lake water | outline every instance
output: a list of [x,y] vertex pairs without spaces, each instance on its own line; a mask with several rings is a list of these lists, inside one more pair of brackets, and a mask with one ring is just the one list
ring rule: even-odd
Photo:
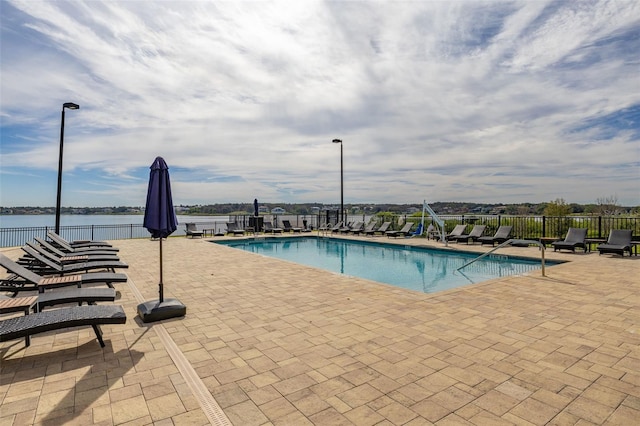
[[[107,225],[136,224],[143,224],[144,214],[139,215],[61,215],[60,220],[61,226]],[[0,215],[0,228],[14,228],[55,226],[55,215]],[[193,222],[197,223],[228,222],[228,216],[197,216],[177,215],[179,223]]]
[[[144,214],[138,215],[62,215],[60,232],[63,237],[70,240],[83,239],[109,240],[133,238],[144,238],[149,236],[149,232],[143,227]],[[0,247],[9,247],[20,246],[36,237],[46,238],[46,232],[55,229],[55,215],[0,215]],[[193,216],[177,215],[179,225],[173,236],[185,235],[184,223],[191,222],[201,224],[201,228],[224,230],[230,216]]]

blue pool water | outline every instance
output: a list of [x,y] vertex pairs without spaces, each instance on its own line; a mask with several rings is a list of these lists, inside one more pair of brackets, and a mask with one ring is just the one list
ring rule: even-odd
[[[472,264],[459,271],[455,270],[478,256],[478,254],[455,251],[423,248],[337,239],[309,237],[277,238],[231,240],[217,241],[216,243],[271,257],[282,259],[347,275],[359,277],[408,289],[429,293],[435,292],[505,276],[522,274],[534,270],[540,269],[540,261],[496,255],[491,255]],[[554,263],[547,261],[547,266]]]

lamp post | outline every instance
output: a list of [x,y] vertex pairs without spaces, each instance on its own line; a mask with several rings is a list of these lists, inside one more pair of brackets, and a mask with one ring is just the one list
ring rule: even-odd
[[343,147],[342,140],[340,139],[333,139],[332,143],[339,143],[340,145],[340,165],[341,193],[341,200],[340,219],[343,223],[344,221],[344,194],[343,181],[344,183],[343,174]]
[[63,163],[63,148],[64,134],[65,112],[65,108],[73,110],[79,109],[79,105],[74,103],[69,102],[63,104],[61,115],[61,125],[60,136],[59,157],[58,172],[57,191],[57,200],[56,207],[55,228],[55,232],[59,234],[60,228],[61,200],[62,173]]

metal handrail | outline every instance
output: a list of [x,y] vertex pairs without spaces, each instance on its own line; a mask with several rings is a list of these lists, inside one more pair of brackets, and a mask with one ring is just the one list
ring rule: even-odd
[[318,230],[318,236],[326,236],[327,234],[330,230],[330,225],[329,223],[325,223],[325,224],[318,226],[317,232]]
[[491,250],[487,252],[468,262],[455,270],[458,271],[479,260],[485,257],[499,249],[508,245],[515,243],[521,245],[525,244],[529,245],[534,244],[539,246],[541,250],[541,267],[542,277],[546,276],[545,273],[545,246],[539,241],[534,240],[518,239],[509,239]]

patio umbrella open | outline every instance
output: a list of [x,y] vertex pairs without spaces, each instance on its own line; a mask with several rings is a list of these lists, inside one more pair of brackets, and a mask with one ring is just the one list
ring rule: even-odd
[[151,167],[143,226],[151,233],[152,237],[159,239],[159,262],[160,266],[159,299],[146,302],[138,305],[138,313],[144,323],[186,315],[186,307],[176,299],[164,299],[163,288],[163,258],[162,241],[176,230],[178,224],[173,205],[168,167],[163,157],[156,157]]

